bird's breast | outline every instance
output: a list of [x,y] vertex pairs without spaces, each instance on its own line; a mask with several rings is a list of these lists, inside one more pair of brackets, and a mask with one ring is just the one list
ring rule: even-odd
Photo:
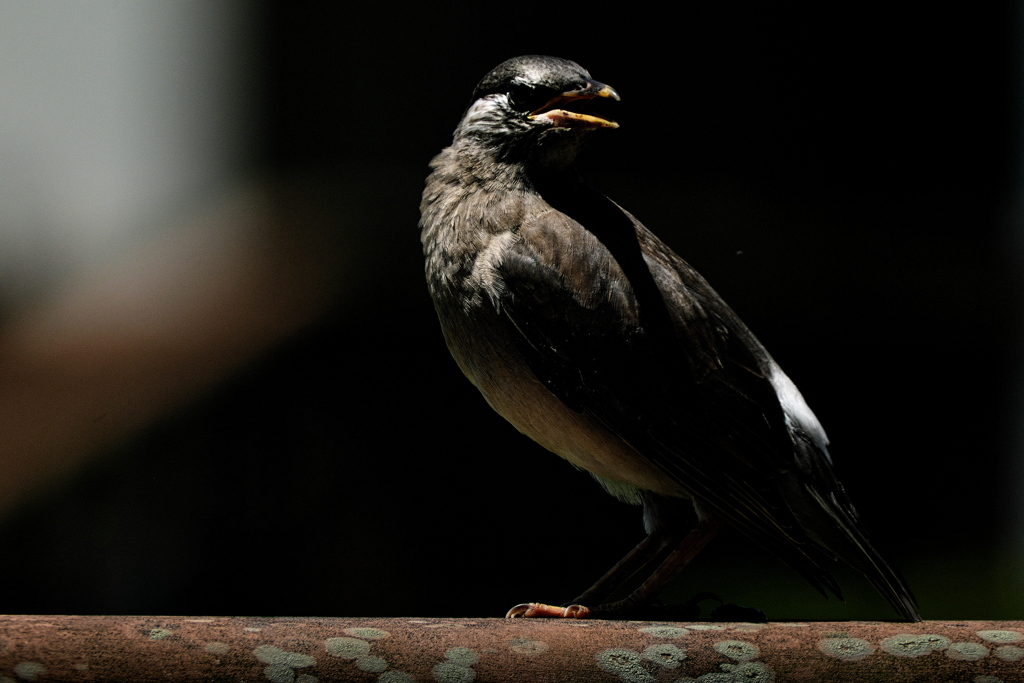
[[436,170],[428,181],[421,209],[428,282],[448,348],[465,375],[478,388],[492,408],[537,443],[597,477],[614,496],[636,503],[638,488],[670,496],[686,496],[683,490],[623,439],[567,405],[536,376],[513,339],[515,328],[499,309],[499,302],[507,292],[501,271],[514,247],[526,247],[532,258],[553,268],[571,289],[578,290],[584,298],[615,299],[623,294],[606,288],[622,279],[609,276],[608,267],[618,267],[589,232],[530,192],[510,182],[503,192],[484,191],[479,184],[467,183],[464,174],[450,173],[446,151],[434,161]]
[[508,335],[505,321],[482,300],[480,305],[467,312],[458,302],[447,303],[435,300],[447,345],[462,371],[479,390],[491,407],[524,434],[545,448],[594,475],[610,493],[627,502],[638,503],[637,490],[651,491],[668,496],[687,497],[686,492],[653,466],[646,458],[618,436],[596,423],[585,414],[572,410],[555,395],[535,376]]

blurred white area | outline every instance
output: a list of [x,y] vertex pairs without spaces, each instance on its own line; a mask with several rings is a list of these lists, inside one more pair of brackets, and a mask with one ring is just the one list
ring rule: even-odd
[[187,214],[189,208],[237,182],[252,135],[244,77],[247,36],[246,3],[221,0],[154,2],[138,0],[91,0],[82,3],[57,0],[0,0],[0,201],[0,306],[17,306],[86,263],[107,258],[132,240]]
[[327,221],[284,192],[253,184],[250,169],[256,83],[245,3],[224,1],[0,0],[0,289],[0,515],[55,480],[75,472],[86,461],[193,399],[320,315],[329,304],[338,268],[322,239]]

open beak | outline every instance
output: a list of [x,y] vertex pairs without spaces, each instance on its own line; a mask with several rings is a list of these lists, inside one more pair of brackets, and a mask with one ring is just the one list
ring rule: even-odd
[[530,119],[550,122],[554,127],[589,128],[617,128],[619,124],[612,120],[585,111],[596,101],[602,99],[619,101],[620,97],[614,89],[607,85],[596,81],[589,81],[584,88],[559,94],[529,115]]

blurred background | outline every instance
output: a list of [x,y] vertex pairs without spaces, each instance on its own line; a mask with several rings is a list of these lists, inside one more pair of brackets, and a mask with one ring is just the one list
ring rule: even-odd
[[[1024,614],[1024,305],[1020,96],[1022,15],[1013,1],[921,9],[906,2],[804,7],[759,3],[683,3],[656,13],[649,6],[365,3],[94,0],[88,3],[0,0],[0,571],[0,611],[11,613],[106,613],[367,616],[499,616],[516,602],[570,600],[641,538],[640,512],[605,495],[589,478],[532,443],[493,413],[459,372],[444,346],[422,276],[417,207],[428,162],[449,140],[477,80],[506,57],[535,52],[573,58],[621,93],[620,130],[594,136],[583,172],[696,266],[754,330],[797,384],[827,429],[840,475],[880,545],[908,577],[928,619],[1007,619]],[[765,610],[772,619],[885,619],[893,614],[858,576],[842,573],[848,603],[825,600],[791,572],[737,536],[723,535],[665,595],[678,602],[703,589]]]

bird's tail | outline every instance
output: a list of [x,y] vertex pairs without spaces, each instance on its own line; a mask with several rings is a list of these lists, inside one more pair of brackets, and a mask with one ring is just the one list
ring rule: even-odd
[[[807,486],[808,491],[830,518],[829,533],[820,535],[815,533],[817,525],[804,525],[805,529],[812,538],[832,552],[841,560],[862,572],[876,589],[905,620],[916,622],[922,619],[915,600],[906,582],[872,545],[857,518],[856,512],[840,486],[824,495],[812,486]],[[836,533],[837,527],[843,533]]]

